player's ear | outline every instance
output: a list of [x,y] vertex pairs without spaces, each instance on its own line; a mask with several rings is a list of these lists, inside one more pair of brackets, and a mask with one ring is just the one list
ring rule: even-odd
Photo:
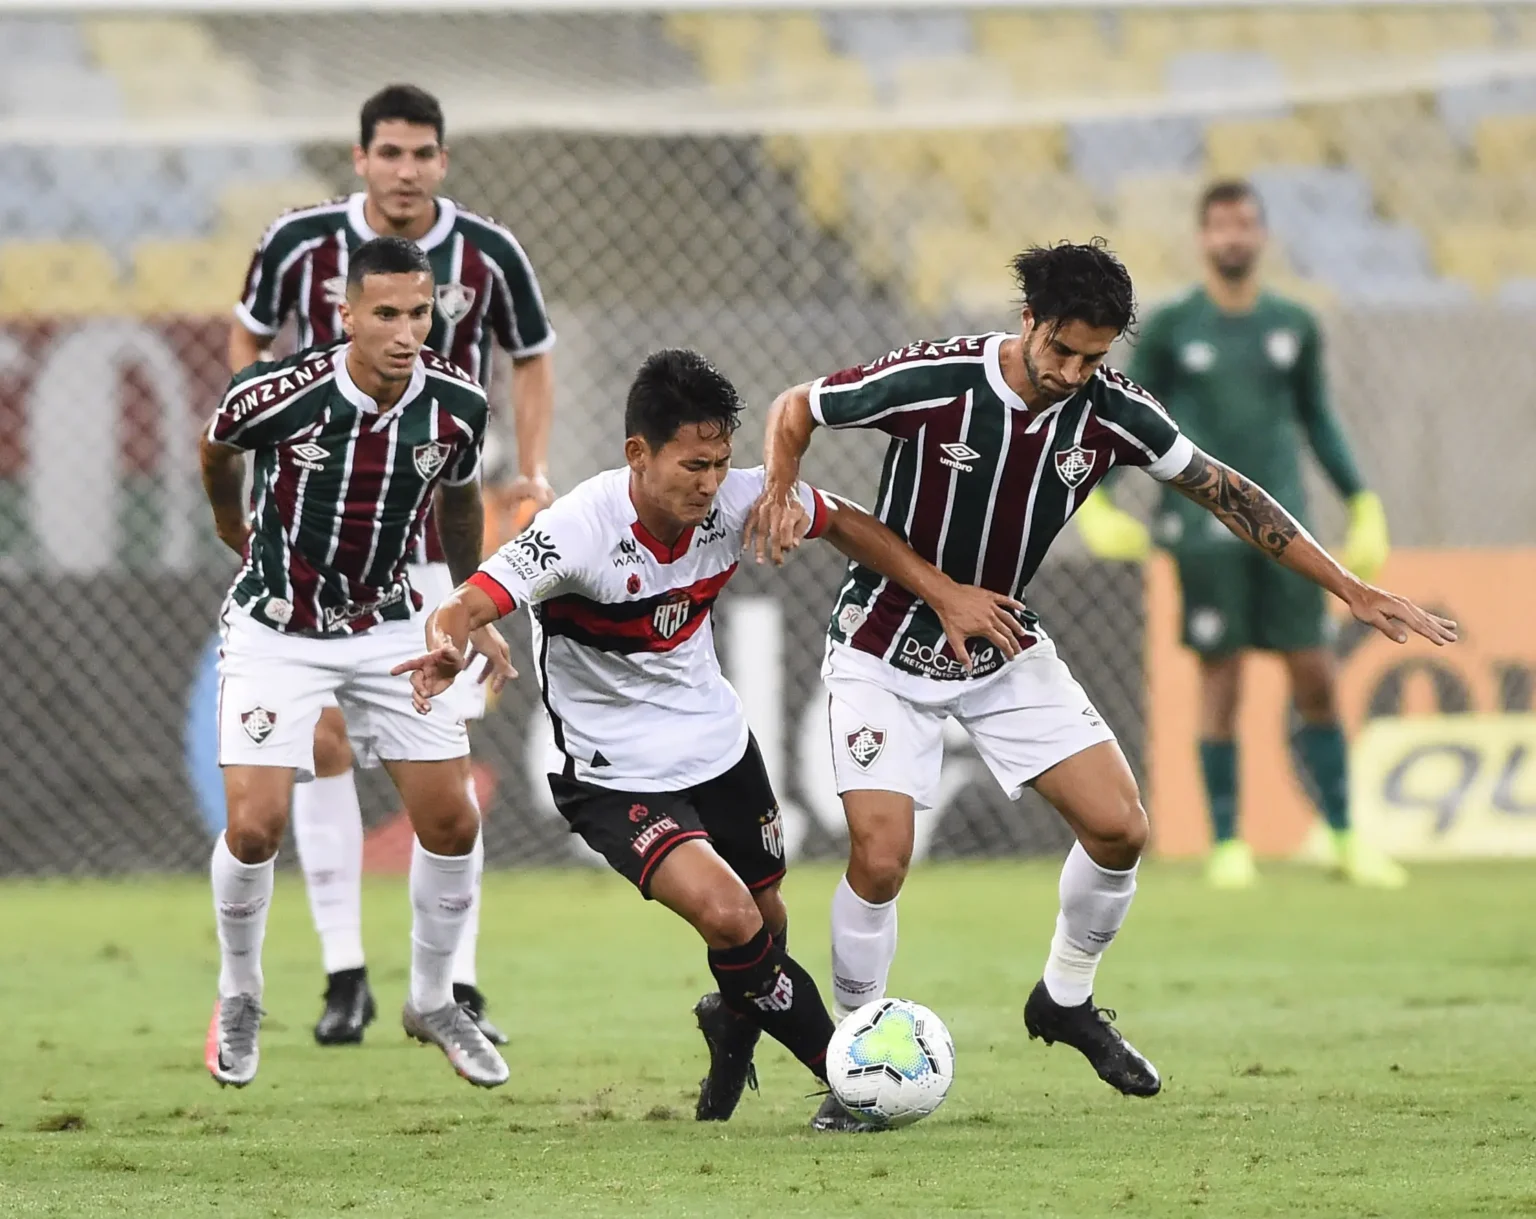
[[626,462],[635,473],[643,473],[647,459],[650,454],[648,445],[641,437],[632,435],[626,439],[624,449]]
[[344,333],[350,338],[353,334],[353,316],[349,299],[343,299],[338,308],[338,313]]
[[1024,304],[1021,309],[1021,336],[1027,338],[1033,328],[1035,319],[1029,304]]
[[366,150],[360,144],[354,144],[352,150],[352,158],[354,171],[357,176],[361,177],[365,176],[365,171],[367,156]]

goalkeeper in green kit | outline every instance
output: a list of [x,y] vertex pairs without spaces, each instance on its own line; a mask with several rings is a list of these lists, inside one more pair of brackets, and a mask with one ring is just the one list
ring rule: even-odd
[[[1318,324],[1304,306],[1262,290],[1255,272],[1268,235],[1260,199],[1248,183],[1228,180],[1208,187],[1199,204],[1199,238],[1206,267],[1205,282],[1154,313],[1144,325],[1128,372],[1158,398],[1199,448],[1255,479],[1305,525],[1307,517],[1299,463],[1306,442],[1350,509],[1351,522],[1339,561],[1369,582],[1387,558],[1389,540],[1381,500],[1364,486],[1327,396]],[[1200,759],[1215,841],[1207,866],[1207,880],[1219,888],[1246,888],[1256,877],[1251,851],[1237,835],[1238,765],[1235,732],[1243,654],[1251,649],[1279,653],[1288,670],[1293,701],[1302,723],[1294,750],[1322,807],[1337,868],[1362,886],[1399,887],[1407,880],[1399,865],[1360,841],[1350,828],[1346,744],[1339,721],[1334,664],[1321,589],[1244,546],[1200,506],[1165,492],[1154,530],[1176,561],[1183,599],[1183,640],[1200,658]],[[1153,544],[1145,526],[1115,506],[1102,488],[1078,512],[1080,532],[1091,553],[1105,559],[1140,560]]]

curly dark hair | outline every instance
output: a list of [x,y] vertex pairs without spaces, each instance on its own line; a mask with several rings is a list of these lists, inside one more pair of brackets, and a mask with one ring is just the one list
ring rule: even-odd
[[1083,245],[1066,241],[1049,246],[1032,246],[1014,258],[1011,266],[1024,303],[1038,321],[1054,328],[1074,319],[1090,326],[1111,328],[1122,334],[1133,328],[1137,317],[1131,275],[1100,236]]
[[724,435],[732,435],[739,425],[742,403],[734,384],[702,355],[690,349],[666,349],[651,353],[639,369],[628,392],[624,419],[626,436],[641,436],[654,453],[673,439],[682,427],[691,424],[710,424]]

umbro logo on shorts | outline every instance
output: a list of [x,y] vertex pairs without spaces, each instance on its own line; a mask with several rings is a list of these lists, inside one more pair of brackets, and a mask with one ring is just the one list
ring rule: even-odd
[[981,457],[980,453],[962,442],[949,442],[938,446],[944,455],[939,458],[941,465],[963,472],[971,472],[974,467],[970,463]]
[[886,731],[864,725],[855,731],[847,734],[845,740],[850,755],[855,763],[862,769],[867,770],[881,754],[886,738]]
[[254,743],[259,745],[269,737],[275,728],[276,713],[259,706],[239,715],[242,728]]

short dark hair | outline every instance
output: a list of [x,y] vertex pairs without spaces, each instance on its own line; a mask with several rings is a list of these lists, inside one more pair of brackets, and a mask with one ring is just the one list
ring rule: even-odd
[[742,404],[734,384],[702,355],[691,349],[658,350],[647,357],[635,376],[628,393],[624,421],[627,436],[640,436],[654,453],[671,441],[682,427],[691,424],[710,424],[729,436],[739,427]]
[[347,277],[348,290],[361,286],[364,277],[371,275],[408,274],[425,273],[432,279],[432,268],[426,253],[413,241],[405,238],[390,236],[371,239],[360,246],[350,255]]
[[1197,217],[1200,225],[1204,225],[1213,206],[1236,204],[1251,200],[1259,210],[1260,219],[1265,218],[1262,201],[1255,187],[1248,181],[1234,178],[1218,180],[1207,186],[1200,196]]
[[1134,292],[1130,274],[1100,236],[1083,245],[1064,241],[1051,246],[1032,246],[1014,258],[1012,269],[1024,302],[1036,320],[1054,327],[1074,319],[1090,326],[1112,328],[1118,333],[1125,333],[1135,322]]
[[407,84],[398,84],[385,87],[366,100],[360,112],[360,145],[365,151],[370,146],[379,122],[395,120],[434,128],[439,145],[444,141],[445,127],[442,108],[434,96],[419,87]]

